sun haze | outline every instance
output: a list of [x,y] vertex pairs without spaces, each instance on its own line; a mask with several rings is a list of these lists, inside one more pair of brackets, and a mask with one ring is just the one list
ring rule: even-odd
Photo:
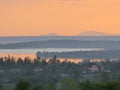
[[109,33],[115,35],[116,35],[120,34],[120,11],[119,13],[120,7],[120,0],[0,0],[0,36],[33,36],[44,35],[50,33],[55,33],[61,35],[68,36],[80,34],[82,32],[92,30],[99,32]]

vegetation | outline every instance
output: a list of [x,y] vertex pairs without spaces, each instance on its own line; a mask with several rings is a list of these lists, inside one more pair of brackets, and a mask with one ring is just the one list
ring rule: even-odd
[[49,61],[46,61],[45,59],[38,57],[40,58],[34,59],[32,62],[31,60],[28,56],[24,59],[18,58],[17,60],[13,57],[7,56],[9,57],[0,58],[0,90],[119,90],[120,86],[120,72],[119,70],[120,66],[120,62],[118,61],[110,62],[112,61],[108,60],[101,62],[93,62],[87,61],[75,64],[76,63],[66,62],[67,61],[61,62],[60,62],[59,58],[58,60],[55,54]]
[[109,81],[104,83],[100,83],[92,82],[88,80],[84,82],[79,82],[75,80],[68,78],[62,78],[62,80],[59,80],[61,81],[54,83],[56,82],[50,81],[49,81],[46,83],[42,83],[35,85],[30,85],[28,81],[22,80],[21,80],[16,84],[14,89],[10,88],[12,89],[9,88],[9,90],[120,90],[120,82]]
[[29,90],[30,86],[29,82],[28,82],[24,80],[20,80],[16,85],[14,90]]

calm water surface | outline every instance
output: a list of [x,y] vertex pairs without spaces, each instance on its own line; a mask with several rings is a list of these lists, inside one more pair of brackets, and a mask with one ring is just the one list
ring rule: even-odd
[[67,52],[80,51],[102,51],[105,49],[101,48],[42,48],[40,49],[0,49],[0,54],[34,54],[39,51],[44,52]]

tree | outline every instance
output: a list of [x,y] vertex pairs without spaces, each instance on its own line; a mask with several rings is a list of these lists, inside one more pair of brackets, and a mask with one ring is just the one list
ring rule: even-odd
[[47,90],[57,90],[54,82],[52,81],[51,80],[48,84]]
[[95,83],[97,82],[92,82],[88,80],[87,81],[80,83],[80,86],[81,90],[102,90],[101,87],[102,87],[101,84]]
[[25,65],[30,65],[31,63],[31,61],[29,57],[25,57],[24,62]]
[[18,58],[17,61],[18,66],[19,65],[23,65],[24,64],[24,60],[23,62],[22,58]]
[[105,83],[103,87],[104,90],[120,90],[120,83],[118,82],[110,81],[106,83]]
[[74,80],[69,78],[63,78],[59,84],[58,85],[58,90],[80,90],[79,86],[77,82],[77,81]]
[[58,60],[57,61],[57,56],[55,54],[52,59],[50,59],[48,63],[50,64],[54,64],[52,65],[57,64]]
[[29,90],[30,89],[30,85],[28,81],[24,80],[20,80],[16,85],[14,90]]
[[32,90],[45,90],[45,86],[42,84],[37,84],[39,85],[35,85]]
[[3,88],[1,80],[1,74],[0,76],[0,90],[4,89]]

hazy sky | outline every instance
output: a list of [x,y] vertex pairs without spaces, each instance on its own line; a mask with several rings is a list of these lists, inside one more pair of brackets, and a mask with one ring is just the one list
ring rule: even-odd
[[52,32],[62,35],[75,35],[85,31],[89,31],[90,30],[114,34],[120,34],[120,0],[0,0],[0,36],[16,36],[21,35],[28,36],[28,35],[32,36],[37,35],[44,35],[50,33],[54,33]]

